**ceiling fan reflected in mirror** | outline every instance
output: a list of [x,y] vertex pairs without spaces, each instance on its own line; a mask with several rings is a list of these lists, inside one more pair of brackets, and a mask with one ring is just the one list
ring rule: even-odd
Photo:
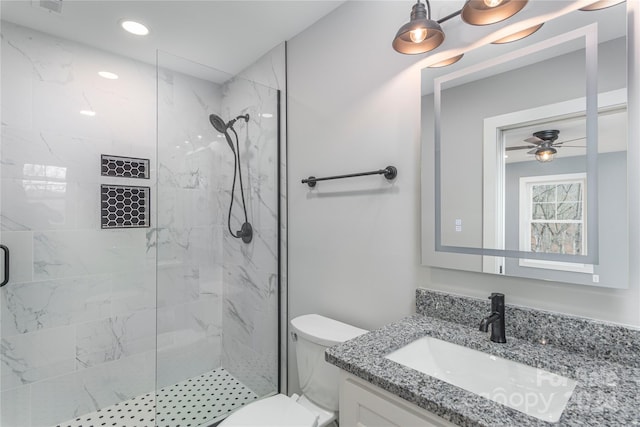
[[584,137],[568,140],[556,142],[559,136],[560,131],[554,129],[552,130],[545,130],[534,132],[532,137],[523,140],[530,145],[522,146],[505,147],[505,151],[519,150],[524,149],[530,149],[526,154],[534,154],[538,162],[549,162],[553,160],[555,155],[558,151],[556,147],[561,148],[566,147],[581,148],[585,148],[585,146],[564,145],[566,143],[585,139]]

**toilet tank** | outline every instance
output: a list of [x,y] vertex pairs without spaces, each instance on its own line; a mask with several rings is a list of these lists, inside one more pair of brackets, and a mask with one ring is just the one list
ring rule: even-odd
[[338,410],[339,388],[338,368],[326,362],[324,355],[325,349],[363,334],[367,331],[338,321],[315,314],[308,314],[291,319],[291,325],[297,338],[295,345],[300,388],[305,396],[310,400],[320,406],[331,411]]

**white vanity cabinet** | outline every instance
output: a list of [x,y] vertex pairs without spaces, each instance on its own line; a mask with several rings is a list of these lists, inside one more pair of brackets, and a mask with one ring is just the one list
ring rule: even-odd
[[340,375],[340,404],[339,421],[341,427],[450,427],[456,425],[451,423],[376,386],[341,370]]

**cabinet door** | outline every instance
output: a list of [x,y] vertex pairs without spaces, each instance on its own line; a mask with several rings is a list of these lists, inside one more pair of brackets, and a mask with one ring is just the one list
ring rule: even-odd
[[455,425],[423,409],[404,401],[397,397],[377,387],[351,376],[345,374],[342,378],[340,390],[340,427],[450,427]]

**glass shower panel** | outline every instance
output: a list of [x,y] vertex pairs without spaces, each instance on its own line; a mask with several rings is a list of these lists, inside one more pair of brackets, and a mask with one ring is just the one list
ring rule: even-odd
[[[210,425],[245,404],[278,391],[278,144],[279,91],[239,77],[234,77],[164,52],[158,52],[158,146],[157,313],[157,426],[169,426],[178,421],[194,425]],[[253,232],[249,243],[238,237],[245,221],[251,224]],[[239,153],[240,165],[234,164]],[[234,168],[238,173],[234,185]]]
[[[25,427],[92,424],[73,420],[108,410],[121,402],[150,393],[145,414],[138,414],[141,425],[154,425],[156,311],[154,234],[150,232],[150,199],[155,198],[156,164],[155,67],[69,40],[3,21],[1,42],[2,92],[0,239],[10,251],[10,281],[0,289],[0,393],[1,397],[0,426],[5,427]],[[146,160],[146,176],[132,174],[131,161]],[[105,68],[120,75],[118,80],[105,80],[96,73]],[[109,173],[111,164],[103,165],[102,155],[112,156],[114,174]]]

